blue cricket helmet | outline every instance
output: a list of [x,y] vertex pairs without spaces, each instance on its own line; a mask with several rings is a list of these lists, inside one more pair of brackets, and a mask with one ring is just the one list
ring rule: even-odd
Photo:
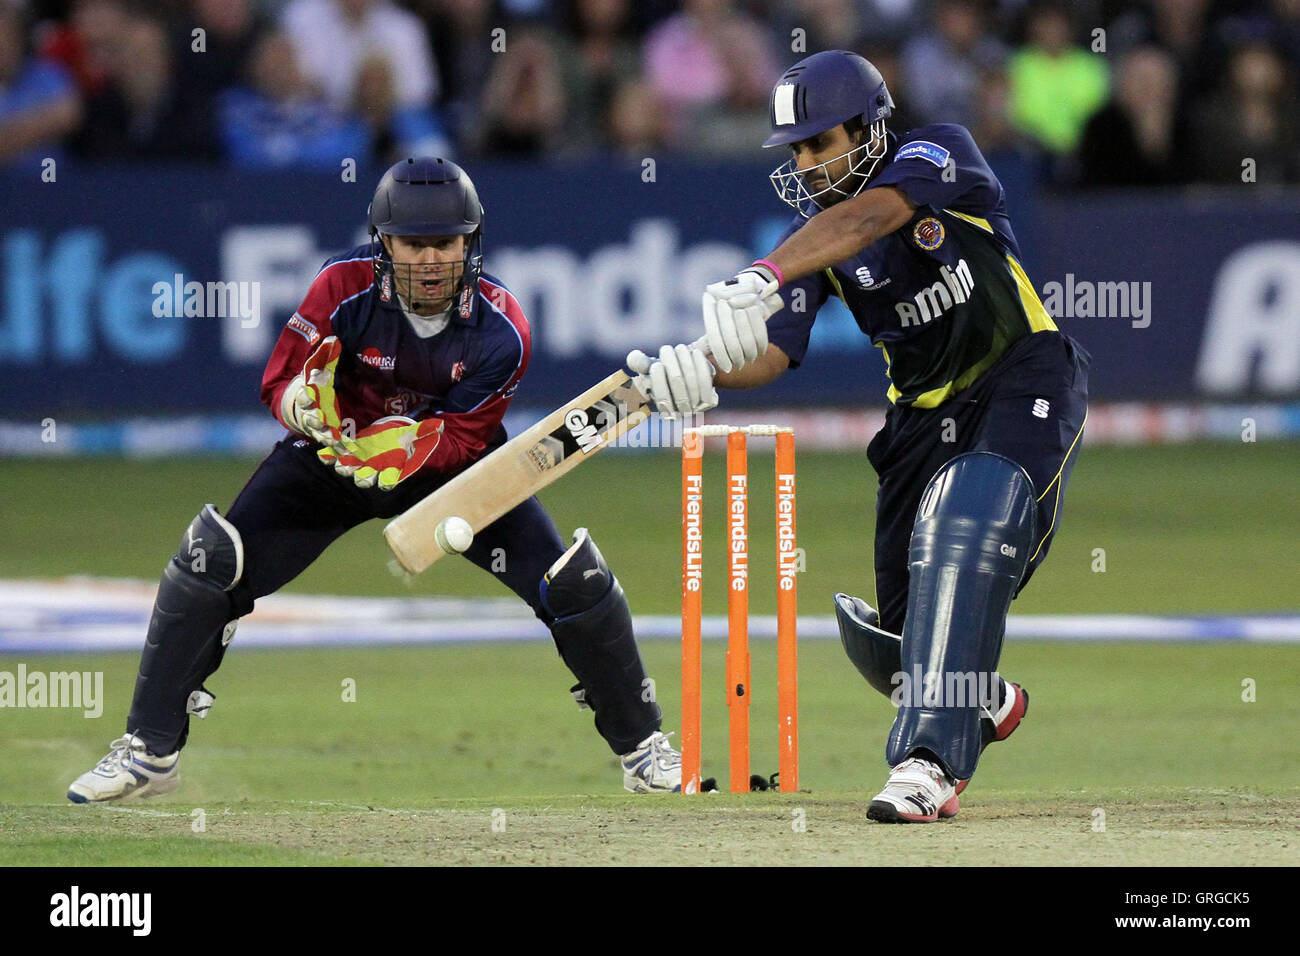
[[444,235],[468,235],[481,227],[483,212],[475,186],[463,169],[443,158],[420,157],[403,160],[389,168],[379,182],[368,211],[370,230],[387,235],[425,236]]
[[814,54],[798,62],[783,75],[772,90],[769,115],[773,132],[763,144],[764,148],[789,144],[811,137],[859,116],[866,127],[890,117],[894,104],[880,71],[866,59],[849,51],[831,50]]
[[377,186],[368,210],[368,219],[375,276],[385,302],[392,296],[393,263],[384,257],[379,236],[468,236],[456,295],[463,317],[469,314],[470,294],[476,287],[482,268],[482,226],[484,211],[472,180],[462,168],[449,160],[433,157],[415,157],[400,161],[386,171]]
[[894,105],[881,73],[867,59],[848,51],[834,50],[810,55],[789,69],[774,86],[770,104],[770,119],[773,131],[764,144],[764,148],[797,143],[854,120],[859,120],[867,138],[842,155],[801,170],[797,158],[789,159],[768,176],[780,198],[807,218],[827,206],[860,193],[888,152],[888,141],[885,123]]

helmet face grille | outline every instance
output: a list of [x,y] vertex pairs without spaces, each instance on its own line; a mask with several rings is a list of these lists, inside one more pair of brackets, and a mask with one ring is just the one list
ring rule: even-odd
[[[482,239],[481,229],[466,238],[464,253],[461,260],[448,263],[426,264],[393,262],[377,232],[371,237],[371,256],[375,287],[379,289],[381,301],[391,302],[421,314],[459,306],[462,317],[469,316],[473,292],[477,290],[483,266]],[[396,294],[403,290],[415,301],[408,301]],[[429,289],[420,284],[426,280],[439,284]],[[422,300],[416,290],[425,291],[430,298]]]
[[[779,197],[807,218],[843,199],[858,195],[867,184],[888,151],[888,143],[883,118],[870,125],[871,136],[867,142],[833,158],[799,171],[795,157],[788,160],[771,173],[769,178]],[[846,170],[838,177],[832,180],[830,169],[832,165],[847,158]],[[824,180],[825,185],[813,189],[809,182],[809,178]]]

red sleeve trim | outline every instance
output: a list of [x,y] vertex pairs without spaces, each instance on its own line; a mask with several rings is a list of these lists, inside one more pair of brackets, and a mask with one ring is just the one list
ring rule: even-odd
[[[515,371],[496,394],[512,395],[524,375],[531,358],[531,326],[518,302],[510,291],[503,286],[481,277],[479,281],[480,293],[491,312],[504,318],[516,334],[520,344],[520,360]],[[494,399],[495,395],[484,401],[485,405]]]

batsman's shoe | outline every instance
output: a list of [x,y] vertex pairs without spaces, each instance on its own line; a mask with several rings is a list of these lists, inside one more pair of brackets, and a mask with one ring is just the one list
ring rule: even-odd
[[[1004,740],[1014,732],[1027,713],[1029,702],[1028,692],[1018,684],[1006,681],[1008,693],[996,713],[990,715],[987,709],[981,719],[982,746],[980,752],[992,743]],[[957,781],[955,788],[957,794],[961,794],[969,784],[970,779]]]
[[681,755],[671,746],[668,735],[656,731],[640,743],[636,750],[621,756],[625,790],[636,793],[679,793],[681,789]]
[[955,816],[959,808],[955,787],[938,764],[921,758],[909,758],[893,768],[885,788],[871,801],[867,813],[868,819],[890,823],[928,823]]
[[167,756],[155,756],[148,751],[144,742],[134,735],[126,735],[112,742],[110,752],[91,770],[83,774],[72,783],[66,796],[74,803],[98,802],[118,799],[129,796],[151,797],[171,792],[180,784],[179,751]]

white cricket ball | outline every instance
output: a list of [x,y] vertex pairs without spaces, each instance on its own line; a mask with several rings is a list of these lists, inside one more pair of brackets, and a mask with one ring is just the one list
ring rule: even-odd
[[452,516],[444,519],[440,522],[435,531],[435,538],[438,545],[448,554],[461,554],[471,546],[473,539],[473,532],[469,523],[460,517]]

